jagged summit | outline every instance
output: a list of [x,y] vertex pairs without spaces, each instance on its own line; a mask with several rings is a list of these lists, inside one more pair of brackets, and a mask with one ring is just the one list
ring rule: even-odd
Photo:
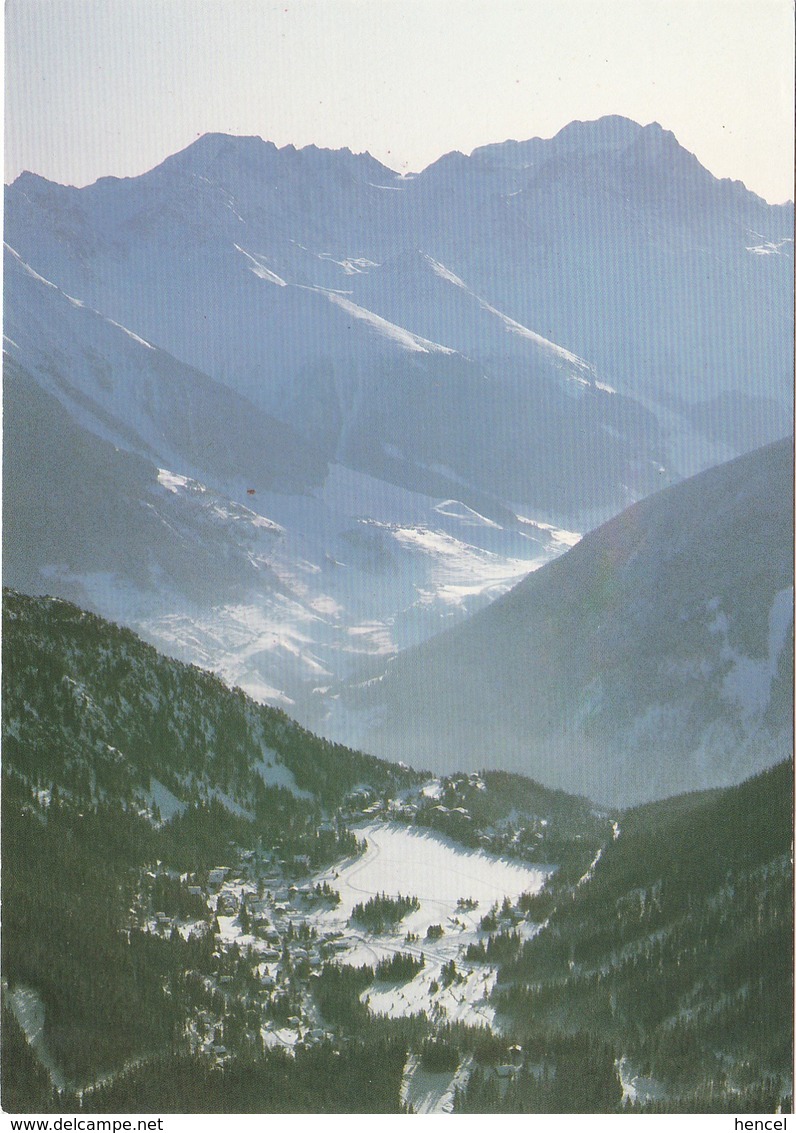
[[254,135],[235,135],[215,132],[205,134],[175,154],[167,158],[151,172],[197,176],[223,182],[234,176],[266,177],[276,175],[281,170],[301,171],[306,175],[327,175],[335,168],[359,179],[372,178],[391,180],[398,176],[366,152],[354,154],[348,147],[332,149],[311,144],[301,147],[290,144],[279,147],[274,143]]
[[471,157],[475,159],[488,159],[520,166],[539,157],[544,150],[554,153],[576,152],[583,156],[599,151],[616,151],[629,145],[644,128],[635,121],[615,114],[588,121],[574,121],[565,126],[551,138],[533,137],[526,140],[509,139],[501,143],[493,143],[478,147],[472,151]]

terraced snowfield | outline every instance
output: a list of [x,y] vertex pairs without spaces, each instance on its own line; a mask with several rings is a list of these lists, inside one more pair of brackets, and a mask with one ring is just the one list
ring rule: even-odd
[[[481,917],[507,896],[512,903],[524,892],[538,892],[553,867],[521,864],[461,846],[438,834],[396,824],[376,824],[356,829],[358,837],[368,839],[366,854],[337,869],[332,868],[313,878],[313,883],[326,881],[341,893],[341,905],[312,914],[310,919],[320,931],[340,930],[342,935],[338,961],[355,965],[372,964],[399,951],[425,957],[425,966],[409,983],[375,983],[362,994],[372,1012],[397,1016],[425,1010],[431,1015],[475,1023],[494,1023],[494,1009],[485,1001],[497,975],[493,966],[464,960],[467,945],[487,936],[478,929]],[[418,897],[420,907],[383,934],[374,934],[348,921],[354,906],[380,893]],[[442,966],[454,959],[459,979],[443,987]],[[441,925],[444,934],[436,940],[426,938],[429,925]],[[467,911],[456,907],[461,898],[477,901],[477,907]],[[523,921],[518,927],[523,935],[532,936],[537,927]],[[411,932],[419,939],[406,941]]]

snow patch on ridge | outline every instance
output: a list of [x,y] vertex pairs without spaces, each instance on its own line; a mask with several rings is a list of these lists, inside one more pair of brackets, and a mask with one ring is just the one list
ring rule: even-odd
[[319,253],[317,258],[331,262],[342,268],[346,275],[367,274],[369,268],[379,268],[381,265],[371,260],[364,257],[351,257],[341,260],[336,259],[329,253]]
[[423,353],[439,353],[449,355],[456,354],[455,350],[417,335],[389,321],[335,292],[325,288],[312,288],[320,293],[326,295],[329,301],[340,307],[353,317],[368,324],[381,335],[412,352]]
[[[759,256],[781,255],[783,246],[794,243],[792,238],[787,238],[776,242],[764,239],[762,243],[746,247],[746,251],[752,254]],[[754,235],[760,235],[755,232]]]
[[[23,271],[31,278],[37,282],[45,285],[55,291],[65,299],[74,307],[84,309],[121,331],[134,341],[150,350],[155,350],[154,346],[149,342],[133,332],[128,328],[105,315],[78,299],[68,294],[51,281],[42,276],[26,263],[21,257],[11,246],[4,242],[3,247],[17,262]],[[17,345],[9,339],[12,345]]]
[[591,365],[579,356],[552,342],[541,335],[506,315],[478,295],[467,286],[461,278],[426,253],[421,254],[438,276],[464,291],[479,303],[482,309],[498,318],[504,325],[507,331],[527,339],[573,368],[574,372],[568,376],[588,386],[593,385],[605,392],[614,393],[614,389],[606,384],[596,382]]
[[188,477],[177,474],[165,469],[158,469],[158,482],[169,491],[177,495],[181,488],[187,488],[189,484]]
[[553,543],[569,548],[573,547],[580,541],[582,537],[581,533],[575,532],[561,528],[556,527],[553,525],[524,516],[518,514],[517,518],[521,523],[537,529],[549,536]]
[[265,266],[262,261],[265,257],[253,255],[235,243],[234,248],[244,255],[251,264],[250,270],[261,279],[281,287],[288,287],[287,282],[274,272]]
[[461,521],[464,526],[484,526],[499,529],[499,525],[493,521],[481,515],[467,505],[458,500],[446,500],[434,506],[433,510],[443,515],[455,518]]

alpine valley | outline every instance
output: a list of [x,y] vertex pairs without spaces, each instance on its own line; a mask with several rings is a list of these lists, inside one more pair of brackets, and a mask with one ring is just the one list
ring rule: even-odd
[[401,177],[366,154],[275,146],[258,138],[206,135],[143,176],[72,188],[24,172],[5,192],[3,421],[3,1107],[13,1112],[153,1113],[398,1112],[790,1112],[792,1107],[793,379],[793,205],[771,206],[738,183],[717,180],[663,128],[612,117],[568,126],[552,139],[497,143]]

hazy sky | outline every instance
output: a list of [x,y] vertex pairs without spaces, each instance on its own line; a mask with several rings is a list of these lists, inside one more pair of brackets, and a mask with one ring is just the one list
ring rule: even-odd
[[793,0],[283,0],[278,5],[267,0],[6,0],[5,180],[28,168],[60,182],[83,185],[104,174],[140,174],[208,130],[259,135],[276,143],[365,149],[397,171],[419,170],[445,152],[509,138],[549,137],[569,121],[615,113],[665,126],[717,176],[738,178],[772,202],[793,197]]

